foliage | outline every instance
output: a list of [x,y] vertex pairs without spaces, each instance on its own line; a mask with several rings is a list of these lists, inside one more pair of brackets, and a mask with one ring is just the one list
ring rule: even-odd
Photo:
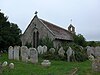
[[55,53],[50,53],[52,52],[48,51],[45,53],[39,56],[39,57],[43,59],[46,59],[49,60],[47,59],[52,60],[66,60],[66,58],[64,57],[59,56],[58,54],[58,50],[56,49]]
[[82,36],[84,35],[79,34],[77,35],[72,36],[74,37],[74,43],[75,43],[81,46],[86,47],[86,41],[84,37]]
[[87,46],[94,46],[92,47],[100,46],[100,42],[98,41],[88,41],[87,44]]
[[53,47],[53,42],[47,35],[46,37],[39,40],[39,45],[44,46],[45,44],[48,48],[49,49]]
[[[75,62],[75,60],[78,61],[83,61],[87,60],[87,56],[86,51],[83,47],[83,49],[78,45],[73,42],[69,43],[65,42],[67,43],[63,43],[62,46],[66,52],[68,49],[68,47],[70,47],[74,50],[75,54],[75,57],[72,56],[71,60],[72,58]],[[67,56],[66,55],[66,57],[67,57]]]
[[7,49],[10,45],[14,46],[15,45],[21,45],[21,41],[20,38],[21,34],[21,30],[19,29],[17,24],[11,23],[8,21],[8,17],[3,15],[5,14],[1,12],[0,13],[0,50],[4,50]]
[[25,45],[26,46],[29,48],[33,47],[32,46],[32,44],[27,42]]
[[100,72],[96,72],[92,70],[91,66],[91,62],[90,61],[80,62],[72,62],[60,61],[56,61],[52,60],[52,62],[50,59],[51,65],[51,66],[47,68],[46,68],[42,66],[41,65],[41,61],[42,63],[43,59],[40,60],[39,58],[39,62],[37,64],[33,64],[29,62],[26,63],[21,61],[9,60],[8,59],[7,55],[3,54],[1,58],[0,56],[0,61],[2,64],[5,60],[9,63],[13,62],[15,64],[15,68],[13,69],[12,70],[7,67],[5,67],[2,74],[0,74],[1,75],[71,75],[72,71],[72,69],[77,68],[78,68],[78,70],[76,74],[77,75],[100,75]]

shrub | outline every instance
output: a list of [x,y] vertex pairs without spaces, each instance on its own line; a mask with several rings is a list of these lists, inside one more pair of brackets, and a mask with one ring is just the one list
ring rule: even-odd
[[43,46],[45,45],[49,48],[47,49],[53,48],[53,42],[47,35],[46,37],[39,40],[39,45]]

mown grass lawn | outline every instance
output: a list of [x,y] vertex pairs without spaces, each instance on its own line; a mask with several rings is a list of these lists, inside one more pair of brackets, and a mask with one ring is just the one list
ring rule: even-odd
[[100,72],[94,72],[91,68],[91,62],[90,61],[80,62],[73,62],[59,61],[50,60],[51,62],[51,66],[47,68],[42,66],[41,66],[40,62],[41,64],[42,60],[39,60],[39,63],[35,64],[29,63],[31,62],[26,63],[21,61],[9,60],[7,54],[3,54],[1,58],[0,56],[0,62],[3,63],[4,61],[8,61],[8,63],[13,62],[15,64],[15,68],[12,70],[11,71],[8,67],[4,67],[3,70],[2,74],[0,74],[1,75],[70,75],[72,71],[72,69],[77,68],[78,68],[78,70],[76,74],[77,75],[100,75]]

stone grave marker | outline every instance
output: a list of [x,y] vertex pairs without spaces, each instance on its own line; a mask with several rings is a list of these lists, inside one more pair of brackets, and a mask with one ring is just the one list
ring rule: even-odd
[[89,57],[92,53],[94,56],[94,47],[87,46],[86,49],[87,47],[87,54]]
[[44,61],[40,64],[45,67],[49,67],[51,64],[52,63],[48,60],[42,60]]
[[30,62],[35,63],[39,62],[38,61],[38,53],[36,49],[34,48],[29,48],[30,50]]
[[40,47],[39,45],[37,49],[39,54],[43,54],[43,48],[40,44]]
[[70,58],[72,54],[74,57],[74,53],[75,54],[71,47],[70,46],[66,52],[67,56],[67,61],[70,62]]
[[95,47],[95,48],[94,52],[95,50],[94,54],[96,57],[100,57],[100,47],[99,46]]
[[50,52],[53,54],[55,53],[55,49],[54,48],[50,48],[49,51]]
[[28,55],[29,57],[28,53],[29,55],[27,46],[21,46],[21,55],[22,61],[25,61],[25,63],[28,59]]
[[47,51],[47,46],[44,45],[43,48],[43,53],[46,53]]
[[64,52],[63,47],[61,47],[58,52],[58,53],[60,56],[64,56],[65,50]]
[[95,58],[92,62],[92,69],[95,71],[100,72],[100,57]]
[[10,59],[14,59],[14,50],[12,46],[10,46],[8,50],[8,58]]
[[15,60],[19,60],[19,52],[20,46],[14,46],[14,58]]

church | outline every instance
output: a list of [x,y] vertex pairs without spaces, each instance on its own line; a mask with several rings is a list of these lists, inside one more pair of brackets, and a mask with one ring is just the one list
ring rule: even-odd
[[22,45],[26,45],[28,43],[29,45],[30,43],[32,47],[36,48],[39,44],[39,39],[45,38],[47,35],[53,42],[54,47],[58,47],[57,46],[62,44],[63,42],[67,41],[68,42],[72,42],[73,40],[73,34],[75,34],[75,27],[71,24],[69,25],[68,30],[60,27],[56,25],[55,25],[52,23],[46,21],[42,19],[38,18],[37,14],[35,14],[34,18],[33,18],[23,34],[22,35],[21,37]]

